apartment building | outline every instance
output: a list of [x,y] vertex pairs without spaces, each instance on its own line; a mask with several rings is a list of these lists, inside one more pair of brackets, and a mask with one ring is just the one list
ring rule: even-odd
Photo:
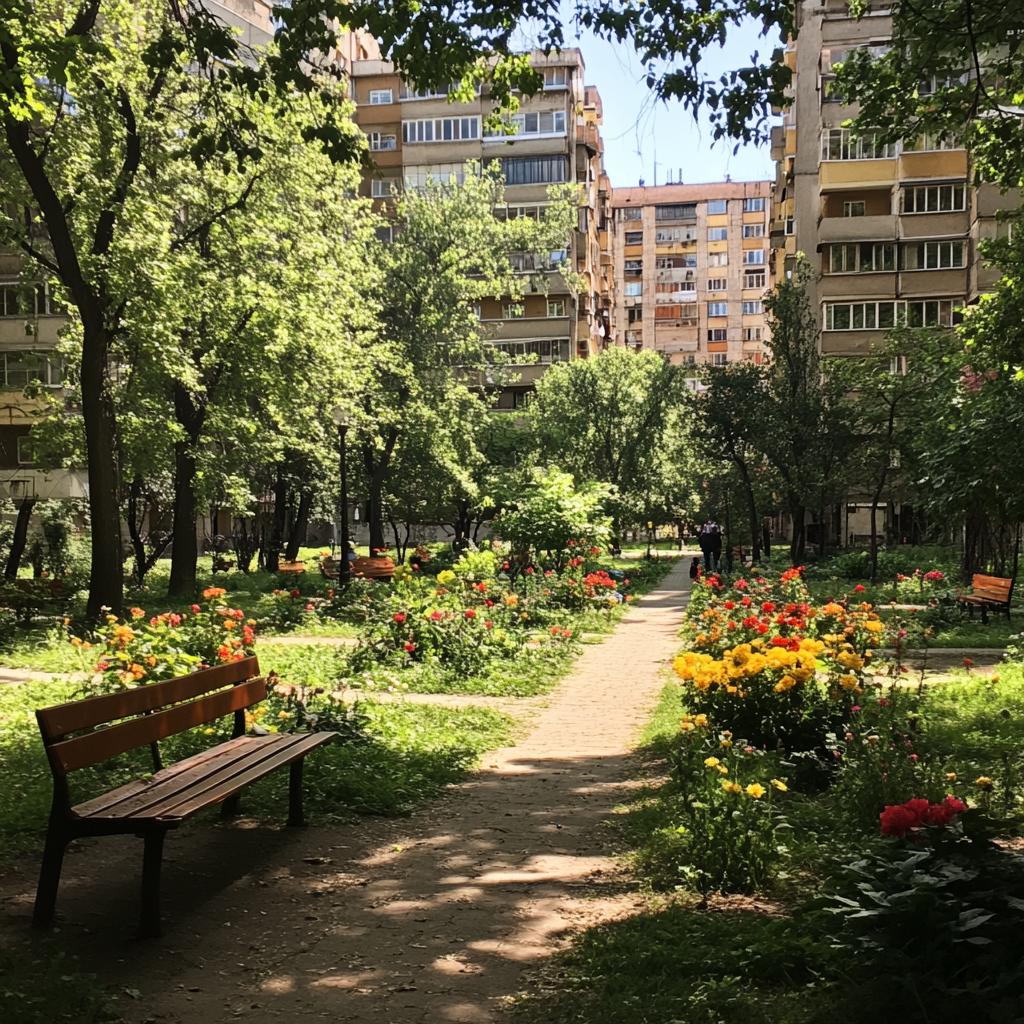
[[995,218],[998,209],[1017,206],[1019,197],[1001,196],[994,186],[972,186],[967,152],[938,139],[923,138],[911,143],[884,144],[869,134],[858,139],[843,124],[858,111],[845,103],[835,86],[834,65],[843,61],[850,50],[866,47],[880,55],[888,50],[891,31],[888,3],[874,3],[862,19],[851,18],[845,0],[802,0],[797,7],[799,38],[788,46],[785,58],[795,73],[790,104],[771,139],[777,174],[771,233],[773,277],[793,271],[798,253],[805,253],[815,269],[813,292],[821,317],[821,349],[828,353],[860,357],[881,343],[886,330],[896,325],[951,325],[958,320],[957,310],[994,284],[995,272],[981,264],[976,242],[1007,229]]
[[622,188],[613,189],[614,224],[612,250],[615,272],[615,342],[635,349],[648,348],[663,352],[676,364],[712,363],[718,366],[744,359],[761,362],[767,338],[762,299],[767,289],[768,243],[772,182],[764,181]]
[[[352,76],[357,121],[369,139],[372,163],[364,178],[362,194],[385,203],[397,189],[423,187],[428,180],[462,180],[472,162],[482,166],[499,163],[505,180],[505,204],[494,212],[501,218],[538,217],[543,212],[550,186],[570,182],[580,185],[579,223],[562,249],[550,253],[511,253],[514,268],[525,276],[524,297],[495,296],[480,302],[479,316],[488,330],[490,346],[510,356],[519,379],[497,396],[498,409],[518,408],[548,365],[593,355],[608,343],[613,328],[611,257],[601,255],[608,238],[611,189],[603,169],[600,98],[593,87],[584,85],[585,66],[578,50],[568,49],[556,54],[532,53],[530,62],[544,77],[544,88],[537,96],[521,98],[519,110],[513,117],[518,129],[513,135],[485,132],[484,121],[492,106],[485,90],[468,102],[449,102],[449,90],[423,91],[401,80],[389,63],[379,60],[355,61]],[[573,271],[580,285],[561,273],[566,267]]]

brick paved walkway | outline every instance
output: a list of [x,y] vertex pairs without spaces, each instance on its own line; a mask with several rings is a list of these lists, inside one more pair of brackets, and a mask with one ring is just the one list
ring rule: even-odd
[[[112,977],[140,992],[128,1019],[203,1024],[234,1020],[304,1021],[312,1018],[384,1024],[483,1024],[497,1020],[505,1000],[524,987],[523,970],[540,965],[572,928],[628,914],[640,903],[632,884],[616,870],[614,836],[603,824],[630,793],[629,754],[664,685],[663,667],[678,648],[677,632],[689,588],[685,563],[680,563],[660,589],[638,603],[603,644],[586,648],[571,673],[537,713],[534,729],[519,746],[490,753],[480,771],[406,820],[364,820],[342,829],[265,832],[243,843],[233,829],[199,829],[169,834],[165,866],[166,938],[148,946],[124,945],[110,902],[96,906],[97,880],[88,876],[88,854],[70,868],[62,895],[66,936],[101,957],[109,951]],[[124,904],[125,922],[133,919],[133,888],[118,880],[100,898]],[[138,848],[128,846],[125,873],[137,871]],[[76,870],[82,870],[88,885],[76,886]]]

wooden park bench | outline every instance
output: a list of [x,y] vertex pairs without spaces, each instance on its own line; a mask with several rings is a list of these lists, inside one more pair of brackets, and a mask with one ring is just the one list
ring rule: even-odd
[[305,563],[302,561],[296,561],[292,562],[286,561],[279,561],[277,572],[282,573],[305,573]]
[[989,608],[1005,611],[1008,620],[1010,616],[1010,604],[1015,580],[976,574],[973,576],[971,593],[958,596],[960,603],[967,604],[972,619],[974,607],[980,607],[983,625],[988,623],[987,613]]
[[340,574],[339,572],[340,564],[339,560],[330,558],[322,558],[319,562],[320,571],[322,576],[328,579],[337,580]]
[[[313,749],[333,739],[335,733],[245,735],[245,710],[267,697],[267,679],[258,678],[258,659],[251,657],[172,679],[40,710],[36,714],[54,780],[54,793],[32,924],[42,927],[52,925],[64,853],[69,843],[79,837],[133,834],[144,839],[140,933],[146,938],[160,935],[160,874],[165,833],[204,809],[223,802],[226,815],[236,811],[239,791],[285,765],[290,765],[288,825],[303,825],[302,790],[303,758]],[[73,807],[67,779],[72,772],[143,747],[151,748],[155,773]],[[157,742],[230,714],[234,715],[233,739],[163,768]]]
[[352,576],[359,578],[372,579],[387,582],[393,578],[395,565],[391,558],[386,556],[359,556],[352,562]]

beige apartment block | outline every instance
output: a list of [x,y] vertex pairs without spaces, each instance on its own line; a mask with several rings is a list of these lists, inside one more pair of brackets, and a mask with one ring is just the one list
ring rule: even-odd
[[793,271],[799,253],[804,253],[814,268],[813,297],[820,311],[823,352],[860,357],[881,344],[887,330],[897,324],[950,326],[959,319],[958,310],[992,287],[997,274],[979,258],[978,241],[1007,230],[997,218],[999,209],[1015,208],[1021,199],[1015,194],[1003,196],[992,186],[973,187],[967,152],[940,139],[924,138],[908,143],[884,144],[869,134],[856,139],[844,123],[857,115],[857,107],[844,104],[835,87],[833,69],[853,48],[867,48],[880,55],[890,48],[891,24],[887,3],[873,3],[866,17],[851,19],[845,0],[801,0],[797,8],[799,38],[785,52],[795,75],[782,125],[772,131],[772,153],[777,171],[771,226],[772,274],[776,280]]
[[762,361],[767,335],[762,303],[767,286],[772,182],[754,181],[625,188],[613,189],[614,227],[611,245],[615,271],[615,343],[636,349],[647,348],[661,351],[677,364],[710,363],[721,365],[741,360]]
[[449,90],[419,90],[402,80],[389,63],[379,60],[357,61],[353,66],[353,97],[356,103],[356,120],[368,137],[372,166],[365,174],[361,193],[385,205],[398,189],[423,187],[428,180],[462,180],[471,166],[499,164],[505,179],[504,204],[493,212],[500,218],[537,217],[543,213],[550,186],[570,182],[579,185],[580,202],[577,228],[556,253],[511,253],[514,268],[524,276],[525,297],[495,296],[481,301],[478,312],[493,347],[510,356],[519,380],[498,395],[498,409],[514,409],[522,403],[549,364],[592,356],[608,344],[613,328],[611,259],[608,252],[611,188],[603,168],[602,109],[597,90],[584,84],[585,69],[579,50],[567,49],[557,54],[532,53],[530,62],[544,77],[544,89],[533,97],[521,97],[514,134],[488,133],[483,124],[493,108],[486,90],[467,102],[449,101]]

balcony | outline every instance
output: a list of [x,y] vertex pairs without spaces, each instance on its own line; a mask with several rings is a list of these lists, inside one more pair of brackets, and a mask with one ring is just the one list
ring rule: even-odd
[[660,283],[673,282],[696,282],[696,271],[692,268],[672,267],[674,268],[660,268],[656,270],[656,281]]
[[897,219],[893,214],[882,216],[838,217],[823,218],[819,225],[819,239],[822,243],[841,242],[876,241],[895,239]]
[[904,214],[900,219],[900,230],[903,238],[936,238],[961,236],[966,237],[970,229],[970,215],[966,210],[917,214]]

